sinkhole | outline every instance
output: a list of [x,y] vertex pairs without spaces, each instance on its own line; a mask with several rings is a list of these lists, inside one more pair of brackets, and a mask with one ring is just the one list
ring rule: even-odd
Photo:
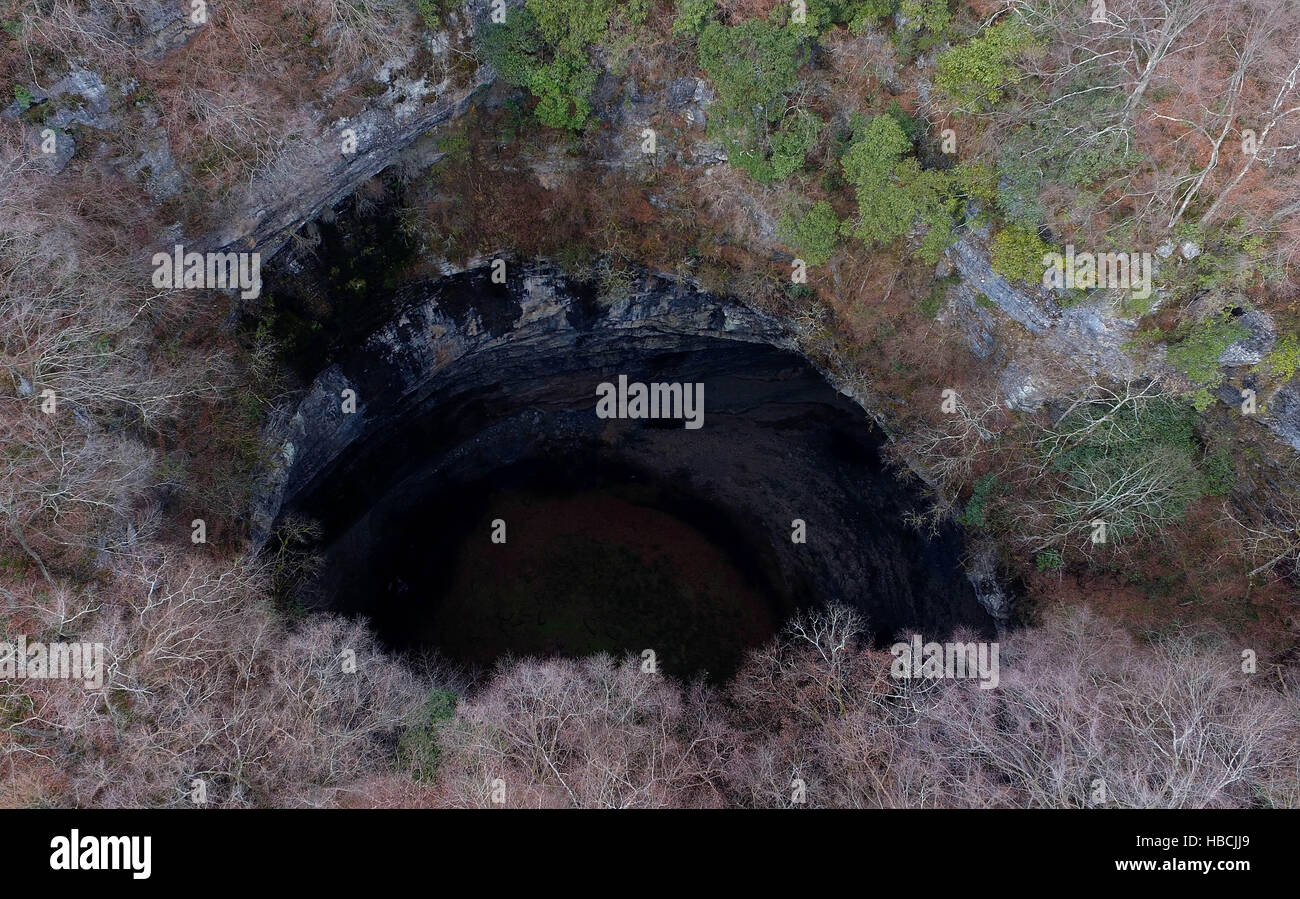
[[[945,637],[959,626],[990,634],[992,626],[961,566],[964,537],[954,525],[926,537],[903,522],[924,500],[881,461],[882,436],[867,415],[796,353],[775,323],[743,305],[649,275],[627,295],[611,300],[541,264],[515,264],[506,284],[494,284],[486,266],[405,288],[393,300],[393,319],[342,352],[316,378],[283,432],[285,466],[263,509],[267,535],[290,517],[317,522],[320,569],[298,597],[307,607],[367,618],[383,642],[397,651],[433,649],[473,669],[507,656],[654,652],[661,671],[682,680],[728,678],[750,648],[764,643],[799,609],[837,602],[858,608],[879,642],[909,628]],[[603,417],[596,412],[601,388],[623,376],[629,383],[702,385],[703,407],[698,429],[677,418]]]

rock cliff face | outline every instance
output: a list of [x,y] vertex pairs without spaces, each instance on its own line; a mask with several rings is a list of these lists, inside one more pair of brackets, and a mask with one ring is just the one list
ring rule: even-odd
[[[305,514],[323,522],[326,564],[317,601],[331,608],[383,617],[372,605],[383,595],[385,547],[411,541],[411,521],[424,521],[429,535],[446,532],[445,519],[463,512],[445,501],[467,485],[490,484],[497,473],[540,462],[568,469],[568,480],[582,480],[584,469],[623,472],[623,477],[653,487],[672,506],[701,508],[784,615],[794,607],[832,601],[858,606],[881,638],[907,625],[944,636],[961,625],[989,632],[993,624],[960,566],[964,538],[954,526],[927,540],[902,522],[919,499],[880,462],[881,436],[861,409],[835,391],[808,365],[779,324],[739,304],[651,276],[622,298],[608,303],[542,265],[511,265],[507,284],[492,284],[488,267],[473,268],[405,291],[394,319],[317,378],[285,429],[283,470],[258,513],[260,540],[287,513]],[[595,414],[596,386],[623,373],[632,381],[704,383],[704,426],[694,431],[673,420],[605,420]],[[792,541],[793,519],[806,523],[807,543]],[[349,390],[355,393],[356,412],[343,411]]]
[[[439,30],[395,52],[394,59],[367,59],[363,64],[320,73],[317,97],[274,125],[285,132],[275,136],[278,149],[273,158],[257,166],[244,182],[232,185],[211,217],[216,223],[208,233],[163,235],[162,244],[181,239],[197,248],[260,251],[267,258],[281,247],[291,232],[357,189],[358,185],[393,163],[396,156],[420,135],[464,113],[478,92],[496,78],[490,67],[463,63],[475,22],[484,17],[488,0],[475,0],[447,13]],[[76,153],[109,163],[160,203],[177,197],[193,187],[194,174],[177,162],[160,119],[164,113],[144,86],[133,81],[107,84],[101,74],[74,61],[69,73],[30,87],[31,100],[38,104],[51,100],[52,111],[41,123],[26,125],[26,138],[33,159],[50,174],[59,174]],[[135,29],[117,31],[117,39],[144,64],[156,63],[203,32],[190,18],[188,4],[163,4],[150,1],[133,5]],[[363,91],[366,99],[356,114],[340,117],[328,109],[341,95]],[[115,134],[120,154],[105,160],[100,135]],[[116,24],[122,10],[95,10],[88,15]],[[42,153],[40,149],[47,128],[56,133],[55,153]],[[0,114],[18,119],[25,106],[14,100]]]

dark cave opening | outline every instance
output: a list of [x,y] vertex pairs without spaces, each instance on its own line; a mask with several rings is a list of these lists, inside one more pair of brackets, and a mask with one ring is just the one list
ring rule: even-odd
[[357,611],[368,616],[383,642],[402,651],[434,646],[451,659],[471,667],[487,667],[500,656],[618,654],[650,650],[668,671],[725,676],[734,670],[744,650],[764,642],[793,609],[772,580],[774,562],[736,539],[737,530],[724,511],[594,451],[523,462],[438,494],[436,505],[455,514],[439,514],[423,503],[412,504],[379,525],[384,532],[370,561],[381,596],[366,597]]
[[[423,306],[407,304],[398,326],[354,349],[317,380],[316,397],[300,405],[290,488],[276,514],[318,521],[323,568],[299,598],[306,606],[367,618],[383,642],[398,652],[434,649],[469,668],[484,668],[502,656],[655,653],[661,671],[678,679],[726,680],[749,649],[767,641],[797,609],[839,602],[859,609],[878,643],[909,627],[945,637],[960,626],[991,634],[992,623],[961,568],[963,536],[955,525],[926,536],[904,524],[905,514],[924,500],[881,459],[882,436],[862,410],[835,390],[801,355],[760,340],[716,337],[735,315],[705,295],[647,295],[643,305],[615,309],[595,302],[590,292],[548,273],[544,319],[518,279],[505,290],[476,291],[482,271],[440,279],[420,290]],[[596,414],[597,386],[623,375],[634,381],[704,385],[704,426],[695,431],[672,419],[604,419]],[[450,329],[476,340],[470,352],[446,361],[429,336]],[[336,398],[345,384],[362,398],[357,416],[338,415]],[[495,522],[504,523],[504,542],[494,542]],[[797,518],[805,540],[793,540]]]

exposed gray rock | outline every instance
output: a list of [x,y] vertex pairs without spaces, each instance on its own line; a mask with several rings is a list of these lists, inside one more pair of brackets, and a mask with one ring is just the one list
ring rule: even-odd
[[998,383],[1005,404],[1008,409],[1030,412],[1038,410],[1049,397],[1044,389],[1045,385],[1038,382],[1031,373],[1026,371],[1013,361],[1000,372]]
[[996,544],[990,540],[973,541],[969,548],[965,564],[967,576],[975,590],[977,600],[1000,625],[1008,623],[1014,614],[1014,598],[1002,583],[998,569],[998,553]]
[[1099,298],[1062,310],[1047,338],[1048,345],[1065,362],[1092,375],[1104,374],[1119,381],[1134,377],[1136,373],[1133,361],[1124,346],[1137,331],[1136,322],[1113,315],[1105,299]]
[[982,360],[991,359],[999,349],[996,320],[991,310],[979,302],[980,292],[970,282],[962,280],[947,289],[945,303],[937,317],[941,322],[954,324],[961,329],[968,345],[974,355]]
[[[69,130],[76,125],[108,131],[117,125],[117,119],[111,115],[108,89],[98,74],[90,70],[75,66],[67,75],[45,89],[32,85],[30,92],[36,104],[49,104],[40,123],[29,126],[26,131],[26,138],[33,157],[52,175],[63,171],[76,152],[76,142]],[[4,112],[7,117],[16,117],[24,111],[16,100]],[[47,152],[52,136],[54,152]]]
[[171,152],[169,139],[165,130],[160,124],[158,115],[153,109],[147,108],[142,111],[142,120],[145,130],[137,156],[116,161],[126,175],[143,183],[145,189],[154,200],[161,201],[178,195],[185,187],[186,177],[176,164]]
[[1268,427],[1294,450],[1300,453],[1300,383],[1294,378],[1273,395],[1267,404],[1267,415],[1262,417]]
[[[288,234],[353,192],[356,187],[392,163],[399,152],[425,132],[465,112],[476,92],[491,82],[491,69],[480,67],[469,87],[457,89],[448,82],[431,88],[422,79],[391,88],[376,104],[348,120],[320,124],[314,135],[297,143],[291,152],[282,155],[279,164],[233,198],[234,210],[222,229],[204,241],[216,247],[260,251],[265,259],[284,244]],[[357,138],[356,153],[343,153],[343,136],[350,128]],[[402,91],[408,90],[420,95],[418,101]]]
[[975,240],[971,233],[962,235],[948,251],[948,255],[966,282],[982,293],[1006,314],[1033,334],[1043,334],[1052,324],[1051,316],[1041,303],[1029,295],[1017,290],[1004,278],[992,270],[987,250]]
[[681,109],[694,102],[697,89],[697,79],[690,77],[681,77],[671,82],[666,91],[665,103],[669,109]]
[[1271,351],[1276,340],[1276,329],[1270,316],[1261,310],[1249,309],[1236,318],[1236,323],[1250,330],[1250,335],[1232,344],[1224,350],[1219,359],[1219,365],[1234,367],[1258,364]]

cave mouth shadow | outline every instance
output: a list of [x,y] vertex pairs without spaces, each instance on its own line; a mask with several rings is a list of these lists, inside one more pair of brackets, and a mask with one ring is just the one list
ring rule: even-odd
[[369,620],[381,642],[397,652],[431,648],[471,670],[488,668],[501,656],[581,657],[603,652],[619,657],[630,653],[686,680],[699,675],[718,683],[733,675],[746,650],[768,641],[794,609],[793,601],[773,579],[779,563],[768,551],[745,540],[727,510],[618,460],[597,447],[519,462],[476,481],[445,487],[427,501],[408,502],[383,520],[366,567],[382,574],[369,597],[335,597],[334,608],[352,606]]
[[[437,309],[491,325],[484,345],[435,370],[404,365],[400,343],[373,340],[324,374],[315,400],[300,406],[297,463],[305,466],[275,516],[319,522],[321,571],[294,599],[307,608],[368,619],[385,645],[398,651],[434,650],[474,670],[505,656],[569,656],[654,652],[660,671],[680,681],[729,679],[747,650],[768,641],[797,610],[835,603],[858,609],[878,646],[908,627],[942,638],[963,627],[989,635],[994,627],[961,567],[964,537],[955,523],[923,535],[904,523],[926,500],[881,460],[882,435],[861,408],[838,392],[799,354],[764,341],[714,336],[716,313],[698,331],[610,327],[604,311],[574,318],[573,300],[548,324],[527,332],[510,323],[525,320],[514,306],[488,314],[464,303],[488,304],[474,275],[438,289]],[[624,375],[635,382],[704,384],[704,426],[689,430],[681,420],[603,419],[596,415],[597,386]],[[337,412],[338,390],[352,384],[369,404],[355,426]],[[413,311],[401,341],[431,326]],[[314,445],[337,447],[322,465]],[[505,543],[492,541],[497,520],[504,523]]]

